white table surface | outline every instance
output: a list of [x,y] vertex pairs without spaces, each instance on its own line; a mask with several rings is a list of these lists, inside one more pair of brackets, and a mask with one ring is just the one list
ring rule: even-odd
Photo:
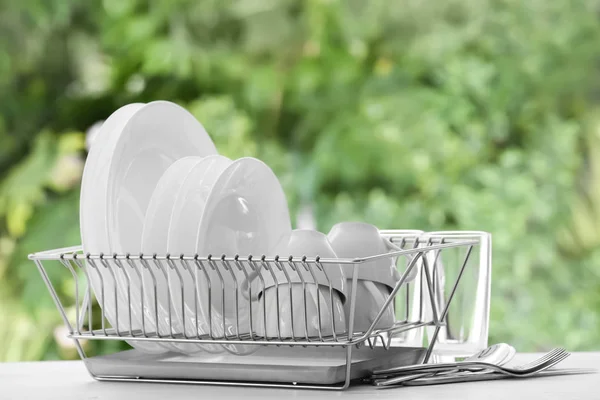
[[[305,398],[314,400],[347,396],[355,399],[370,398],[409,399],[413,400],[426,399],[482,399],[486,400],[503,399],[542,399],[546,400],[557,399],[600,399],[600,374],[595,374],[549,377],[521,380],[508,380],[466,383],[420,387],[406,387],[384,390],[378,390],[370,386],[358,386],[342,392],[303,390],[203,386],[175,384],[99,382],[92,379],[81,361],[50,361],[44,362],[0,363],[0,399],[47,399],[132,400],[136,399],[149,400],[217,399],[221,400],[238,398],[251,399],[268,399]],[[600,352],[595,353],[576,353],[560,364],[560,367],[600,368]],[[520,354],[515,359],[515,363],[525,362],[540,355],[538,354]]]

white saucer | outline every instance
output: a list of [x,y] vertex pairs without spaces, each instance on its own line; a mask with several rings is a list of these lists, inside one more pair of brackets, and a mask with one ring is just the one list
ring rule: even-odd
[[[215,182],[224,169],[232,163],[231,159],[218,155],[205,157],[201,162],[196,164],[187,172],[175,197],[169,223],[166,231],[167,239],[165,246],[170,255],[175,258],[180,255],[193,255],[195,251],[195,238],[206,201]],[[189,337],[210,333],[206,317],[195,303],[195,264],[191,260],[188,264],[192,269],[192,274],[184,268],[168,269],[168,275],[171,298],[175,314],[174,327],[178,333],[184,333]],[[202,345],[190,344],[180,348],[189,354],[204,350],[211,352],[223,352],[222,346],[216,345]],[[207,301],[206,291],[201,285],[198,294],[198,302]],[[176,267],[184,267],[176,261]]]
[[[168,229],[174,204],[179,190],[190,170],[205,158],[190,156],[178,160],[167,169],[159,181],[153,193],[146,213],[142,237],[142,252],[147,255],[157,254],[165,255],[167,251]],[[170,329],[175,319],[173,314],[169,323],[169,295],[167,275],[156,269],[154,262],[150,262],[151,271],[141,267],[141,272],[144,288],[145,316],[147,329],[157,330],[162,337],[175,332]],[[179,351],[179,346],[172,343],[165,343],[165,347],[175,351]],[[156,285],[156,301],[154,294],[154,285]]]

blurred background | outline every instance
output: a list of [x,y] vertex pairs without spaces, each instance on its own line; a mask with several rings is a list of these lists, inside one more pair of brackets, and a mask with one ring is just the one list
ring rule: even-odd
[[[326,232],[338,220],[363,220],[383,228],[485,230],[493,233],[493,273],[490,342],[508,342],[525,352],[562,345],[571,350],[600,350],[600,1],[542,0],[349,1],[335,0],[173,0],[169,1],[5,0],[0,3],[0,361],[77,358],[75,350],[65,338],[60,318],[35,266],[26,257],[31,252],[79,244],[79,188],[87,147],[104,119],[123,104],[166,99],[188,108],[205,126],[222,154],[231,158],[254,155],[268,162],[283,183],[297,226],[313,226]],[[66,273],[58,292],[71,305],[73,286]],[[91,354],[112,351],[117,342],[94,343]]]

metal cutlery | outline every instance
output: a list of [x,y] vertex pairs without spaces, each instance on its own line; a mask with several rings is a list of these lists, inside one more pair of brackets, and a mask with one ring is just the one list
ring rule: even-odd
[[[397,367],[372,371],[374,376],[380,376],[384,375],[388,376],[412,374],[419,372],[438,372],[451,370],[468,366],[471,368],[477,368],[469,365],[474,364],[486,364],[480,368],[483,368],[490,363],[478,362],[463,362],[432,364],[421,364]],[[557,354],[564,353],[565,349],[553,349],[553,350],[541,357],[533,361],[518,367],[513,367],[516,368],[530,367],[545,361],[549,358],[553,357]]]
[[[512,360],[516,353],[517,352],[514,347],[505,343],[499,343],[490,346],[477,353],[476,353],[461,362],[474,361],[484,362],[496,365],[503,365]],[[427,377],[433,375],[430,371],[425,373],[419,373],[405,376],[407,377],[401,381]],[[461,369],[453,369],[448,371],[439,373],[447,374],[458,373]]]
[[536,360],[520,366],[509,368],[495,364],[477,361],[465,361],[457,363],[453,363],[395,368],[383,371],[376,371],[372,377],[372,383],[378,386],[388,386],[401,384],[405,382],[412,381],[419,379],[425,379],[433,373],[438,373],[443,372],[445,377],[464,377],[463,375],[469,374],[484,375],[484,372],[499,374],[512,377],[529,377],[554,366],[569,356],[570,354],[563,349],[555,349]]
[[[492,345],[481,351],[463,360],[462,362],[475,362],[473,361],[485,362],[497,365],[503,365],[512,360],[516,352],[515,348],[505,343],[500,343]],[[421,372],[416,374],[406,375],[406,381],[413,379],[428,377],[436,374],[429,372],[423,373]],[[451,374],[460,372],[459,368],[440,373],[447,374]]]
[[[421,386],[445,384],[456,383],[471,382],[506,379],[514,379],[514,377],[493,372],[479,374],[477,373],[469,373],[449,375],[431,377],[424,379],[417,379],[410,381],[404,382],[402,386]],[[598,371],[594,369],[578,368],[569,368],[565,369],[549,369],[541,371],[532,376],[521,378],[536,378],[567,375],[586,374],[597,373]],[[379,388],[391,388],[396,386],[382,386]]]

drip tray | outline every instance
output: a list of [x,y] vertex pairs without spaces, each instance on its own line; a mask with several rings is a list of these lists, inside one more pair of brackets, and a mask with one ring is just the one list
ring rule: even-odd
[[[182,381],[224,381],[294,383],[329,385],[345,381],[346,365],[346,349],[339,347],[288,347],[262,346],[259,350],[250,355],[240,356],[227,353],[219,354],[206,353],[201,355],[185,356],[175,353],[157,354],[146,354],[136,350],[125,351],[109,355],[87,358],[86,363],[93,375],[145,379],[156,379]],[[351,380],[366,377],[374,370],[422,363],[426,350],[422,348],[400,347],[392,347],[387,350],[381,347],[352,349]]]

